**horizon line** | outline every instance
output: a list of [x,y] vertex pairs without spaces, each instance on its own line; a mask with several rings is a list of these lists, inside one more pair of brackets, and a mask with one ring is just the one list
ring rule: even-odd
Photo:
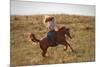
[[85,15],[77,14],[73,14],[61,13],[41,13],[39,14],[36,13],[32,14],[10,14],[10,16],[26,16],[39,15],[70,15],[83,16],[93,16],[94,17],[96,15]]

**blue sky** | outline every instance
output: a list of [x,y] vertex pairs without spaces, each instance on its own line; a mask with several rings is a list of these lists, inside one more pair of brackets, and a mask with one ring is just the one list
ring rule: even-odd
[[69,4],[65,3],[67,4],[63,3],[65,4],[57,3],[48,3],[40,2],[36,2],[26,1],[28,2],[24,1],[11,1],[11,15],[27,15],[42,14],[73,14],[77,15],[75,14],[82,15],[95,16],[95,6],[93,5],[81,5]]

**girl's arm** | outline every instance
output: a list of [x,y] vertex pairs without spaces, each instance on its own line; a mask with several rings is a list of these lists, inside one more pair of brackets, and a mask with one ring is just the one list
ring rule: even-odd
[[55,30],[58,31],[59,29],[59,28],[56,24],[55,26]]

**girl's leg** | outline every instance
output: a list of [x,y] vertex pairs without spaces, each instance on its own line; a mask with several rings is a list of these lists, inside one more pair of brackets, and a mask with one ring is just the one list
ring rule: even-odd
[[47,33],[47,38],[49,43],[53,42],[52,41],[52,35],[50,31]]

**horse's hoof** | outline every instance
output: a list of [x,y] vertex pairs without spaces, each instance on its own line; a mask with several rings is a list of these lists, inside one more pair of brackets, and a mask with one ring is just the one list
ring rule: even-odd
[[47,56],[43,55],[41,56],[45,57]]
[[78,52],[73,50],[73,51],[71,52],[76,53]]
[[62,49],[65,51],[68,49],[66,48]]
[[43,56],[43,58],[46,58],[48,56]]
[[65,52],[67,49],[64,49]]

